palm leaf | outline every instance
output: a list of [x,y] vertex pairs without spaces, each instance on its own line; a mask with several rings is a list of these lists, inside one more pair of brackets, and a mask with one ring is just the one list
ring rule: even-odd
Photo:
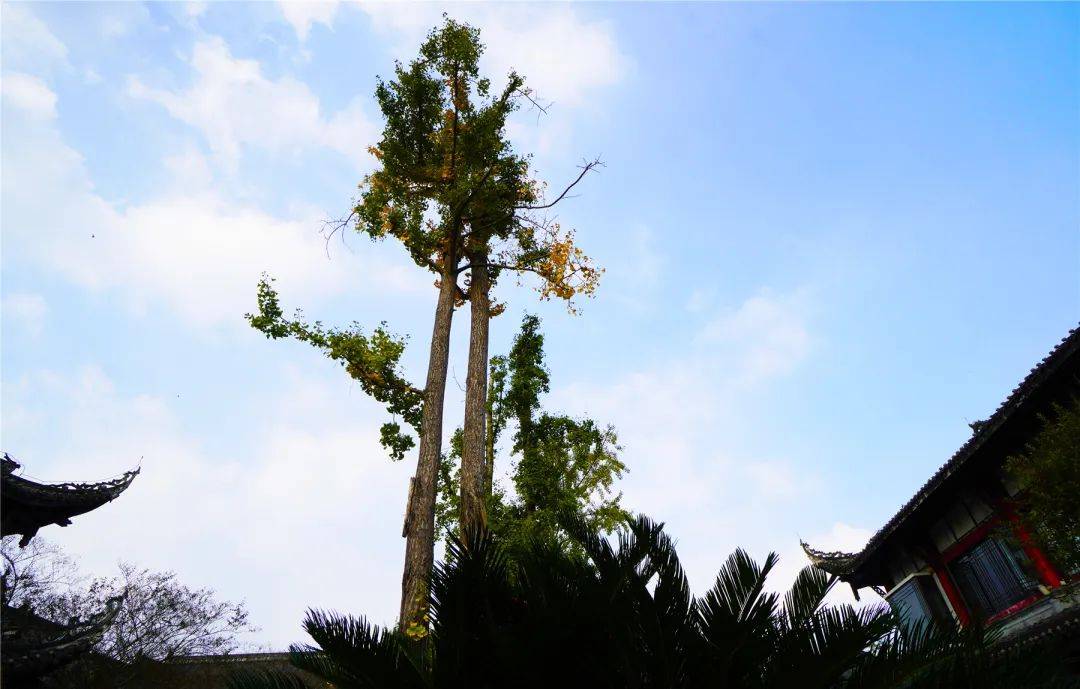
[[411,662],[394,632],[371,624],[363,617],[358,618],[319,610],[309,610],[303,626],[319,647],[293,645],[290,649],[290,660],[295,666],[317,675],[342,688],[392,688],[413,689],[428,686],[423,673]]

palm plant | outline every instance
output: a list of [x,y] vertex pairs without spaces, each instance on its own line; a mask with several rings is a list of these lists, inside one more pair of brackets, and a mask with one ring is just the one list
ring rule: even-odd
[[[589,556],[584,560],[542,541],[509,555],[489,534],[475,534],[466,545],[454,540],[431,582],[430,632],[420,641],[348,616],[311,610],[304,624],[316,645],[291,647],[292,663],[343,689],[534,687],[578,686],[638,689],[697,687],[744,689],[837,689],[1066,686],[1049,662],[1031,662],[1031,648],[1020,659],[1015,652],[995,651],[993,635],[978,629],[961,630],[906,624],[885,606],[824,605],[824,599],[836,581],[818,568],[806,567],[784,596],[766,590],[764,583],[779,559],[772,553],[760,565],[742,550],[736,550],[723,565],[712,588],[699,599],[692,596],[673,543],[660,524],[639,516],[613,542],[572,520],[564,528]],[[238,677],[237,689],[296,686],[283,677]]]

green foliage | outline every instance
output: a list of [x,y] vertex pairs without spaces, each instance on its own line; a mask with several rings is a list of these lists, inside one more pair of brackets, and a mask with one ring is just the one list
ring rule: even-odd
[[535,541],[512,557],[491,533],[474,533],[466,545],[454,538],[448,544],[446,562],[435,569],[430,585],[432,626],[425,645],[410,644],[402,634],[376,628],[361,618],[312,611],[304,624],[316,645],[292,647],[294,663],[343,689],[365,688],[550,687],[788,689],[1003,689],[1068,686],[1053,655],[1033,643],[1014,651],[992,646],[995,636],[977,627],[967,631],[905,625],[883,605],[864,608],[823,603],[836,580],[814,567],[804,569],[784,597],[766,590],[767,579],[778,561],[773,553],[760,565],[742,550],[735,551],[720,570],[714,586],[699,599],[692,595],[673,542],[661,525],[639,516],[613,542],[576,519],[563,526],[586,557],[578,557],[545,541]]
[[[402,242],[416,264],[442,276],[448,270],[455,276],[466,269],[486,270],[492,288],[503,270],[539,276],[538,290],[544,299],[556,297],[570,302],[578,294],[592,295],[601,273],[574,243],[573,234],[535,212],[555,205],[542,203],[543,185],[532,178],[529,157],[516,154],[505,135],[507,117],[532,96],[520,75],[511,71],[502,90],[493,92],[490,80],[479,77],[478,62],[484,50],[477,29],[445,17],[442,26],[433,30],[421,47],[419,57],[406,65],[397,63],[392,81],[379,81],[375,94],[386,123],[379,144],[368,148],[381,165],[360,184],[361,194],[351,216],[357,230],[373,239],[392,237]],[[596,161],[583,167],[582,176],[600,164]]]
[[1006,468],[1023,488],[1019,506],[1025,522],[1055,564],[1067,574],[1080,573],[1080,498],[1080,430],[1080,399],[1074,399],[1069,405],[1054,405],[1050,417],[1041,417],[1043,428],[1027,446],[1024,452],[1007,459]]
[[[489,362],[487,430],[489,438],[489,446],[493,446],[506,427],[508,421],[507,410],[504,405],[498,403],[507,395],[508,376],[510,372],[507,357],[500,355],[492,356]],[[493,451],[493,447],[489,447],[489,454]]]
[[[569,515],[585,521],[589,528],[609,533],[621,526],[629,516],[621,506],[621,495],[613,490],[614,483],[628,470],[618,457],[620,449],[613,426],[601,426],[593,420],[541,413],[540,396],[549,391],[550,379],[545,363],[539,317],[526,315],[508,356],[491,358],[489,394],[490,444],[492,449],[511,419],[516,423],[511,456],[516,459],[511,474],[512,496],[495,481],[487,503],[488,527],[512,550],[533,540],[542,540],[567,549],[577,548],[559,524]],[[460,429],[452,436],[449,456],[441,463],[436,524],[446,539],[458,532],[459,480],[462,435]],[[493,451],[487,461],[494,462]]]
[[515,418],[518,426],[514,439],[514,452],[524,452],[534,444],[534,418],[540,407],[539,397],[550,390],[550,376],[544,361],[544,335],[539,331],[540,321],[536,316],[526,315],[523,319],[520,331],[515,339],[507,360],[510,378],[504,397],[492,400],[495,418]]
[[[384,322],[368,336],[357,325],[345,330],[327,329],[318,321],[311,324],[305,323],[298,309],[292,320],[285,318],[271,278],[264,276],[258,286],[258,313],[245,315],[250,324],[271,339],[293,338],[319,348],[331,359],[339,362],[353,379],[359,382],[363,391],[384,405],[395,417],[399,416],[418,433],[422,414],[423,393],[409,384],[398,367],[405,347],[405,339],[396,337],[389,333]],[[400,460],[414,444],[414,439],[403,431],[397,421],[383,424],[381,431],[381,442],[395,460]]]
[[[539,185],[530,179],[528,160],[515,154],[504,136],[506,119],[528,93],[520,76],[511,72],[502,91],[492,92],[490,81],[479,76],[478,61],[483,51],[477,29],[445,17],[443,24],[428,35],[417,58],[406,65],[397,63],[392,81],[379,80],[375,94],[385,121],[379,145],[368,148],[380,165],[360,183],[360,197],[351,214],[334,229],[343,231],[350,226],[375,240],[391,237],[399,240],[417,265],[455,282],[473,258],[484,263],[492,242],[503,241],[503,256],[516,267],[537,272],[559,273],[560,289],[568,296],[567,285],[584,275],[574,267],[581,253],[550,227],[538,234],[536,220],[518,213],[538,200]],[[292,320],[285,317],[270,279],[264,277],[258,287],[258,313],[247,316],[251,325],[273,339],[291,337],[314,345],[342,364],[363,389],[414,430],[419,428],[423,393],[406,382],[397,367],[405,341],[390,335],[383,324],[368,335],[356,325],[342,330],[304,322],[298,311]],[[383,425],[380,440],[394,459],[401,459],[415,441],[396,421]],[[493,285],[500,268],[491,263],[488,272]]]
[[[478,30],[444,16],[443,24],[428,35],[417,58],[406,65],[396,63],[393,80],[377,82],[376,97],[385,121],[379,145],[368,148],[380,164],[360,185],[360,198],[350,215],[334,229],[343,231],[349,226],[375,240],[392,237],[400,241],[417,265],[455,282],[470,260],[481,262],[475,269],[487,269],[492,285],[502,268],[487,259],[493,242],[500,243],[504,267],[541,274],[548,292],[569,299],[580,290],[590,294],[599,274],[559,228],[526,215],[531,204],[538,202],[540,185],[530,178],[528,159],[515,154],[505,137],[506,119],[529,94],[520,75],[511,72],[502,91],[492,92],[490,81],[479,76],[478,61],[483,52]],[[340,361],[366,391],[414,429],[418,429],[423,395],[404,380],[397,367],[404,344],[381,326],[368,336],[357,326],[341,330],[303,322],[298,312],[292,320],[285,318],[270,280],[264,277],[258,287],[258,313],[247,317],[251,325],[273,339],[292,337],[323,349],[329,357]],[[382,444],[399,460],[415,441],[392,422],[382,427]]]
[[361,185],[361,197],[354,210],[357,230],[375,239],[394,237],[403,243],[417,265],[441,274],[449,257],[453,261],[452,270],[467,253],[466,241],[479,242],[481,233],[507,232],[517,206],[534,200],[528,179],[528,161],[515,155],[504,137],[505,118],[516,109],[524,80],[512,72],[503,91],[492,94],[490,81],[479,77],[478,61],[483,49],[477,29],[445,17],[442,26],[432,31],[421,47],[419,57],[406,65],[397,63],[393,81],[379,81],[375,94],[386,123],[379,144],[368,149],[380,161],[380,168],[366,177]]

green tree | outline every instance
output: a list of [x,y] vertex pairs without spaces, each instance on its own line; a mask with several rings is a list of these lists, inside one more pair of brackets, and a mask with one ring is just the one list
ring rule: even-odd
[[[467,262],[466,246],[480,222],[500,222],[500,212],[532,198],[527,176],[527,162],[512,155],[503,135],[506,118],[522,94],[522,80],[512,72],[502,90],[494,93],[489,80],[479,76],[478,61],[482,50],[476,29],[447,18],[422,43],[419,56],[407,65],[397,64],[393,80],[379,82],[375,95],[384,118],[381,142],[369,148],[380,166],[362,181],[360,199],[351,213],[331,228],[331,233],[353,228],[377,241],[388,237],[399,240],[417,266],[434,273],[438,290],[425,386],[418,388],[408,383],[398,366],[405,342],[381,326],[369,335],[358,324],[344,329],[327,328],[317,321],[309,325],[299,312],[291,319],[285,317],[270,278],[259,283],[259,313],[247,315],[251,324],[270,338],[292,337],[312,344],[340,362],[367,393],[384,404],[395,418],[382,427],[382,443],[397,460],[415,445],[413,433],[420,438],[416,474],[411,482],[403,535],[407,538],[399,624],[422,635],[427,584],[434,557],[434,514],[441,445],[450,333],[454,309],[468,296],[457,282]],[[402,429],[398,416],[410,427]]]
[[[537,215],[562,200],[566,191],[550,203],[543,200],[543,185],[530,178],[529,162],[515,153],[505,137],[505,121],[523,99],[534,102],[521,77],[511,71],[502,90],[493,91],[490,80],[479,76],[478,61],[483,49],[477,29],[444,17],[443,25],[432,31],[409,66],[396,64],[394,80],[380,82],[375,93],[385,122],[380,144],[368,148],[380,166],[363,180],[359,202],[347,217],[331,226],[331,234],[352,228],[377,240],[390,237],[400,241],[417,266],[434,273],[438,290],[425,387],[411,386],[398,367],[406,340],[391,335],[384,324],[368,335],[358,324],[339,330],[305,322],[300,313],[286,319],[269,277],[259,284],[259,313],[247,316],[253,326],[271,338],[292,337],[316,346],[341,363],[372,397],[385,404],[393,418],[382,427],[382,442],[394,459],[400,459],[419,441],[417,472],[411,483],[403,533],[407,540],[399,624],[422,635],[425,586],[434,558],[436,484],[439,470],[450,334],[454,309],[471,298],[474,312],[467,391],[465,437],[461,508],[463,523],[484,524],[483,459],[473,450],[485,441],[484,393],[486,389],[488,320],[503,307],[490,304],[489,293],[502,269],[538,275],[542,296],[569,299],[579,293],[592,293],[598,273],[559,225]],[[459,285],[459,277],[468,273],[468,292]],[[585,164],[581,177],[599,163]]]
[[1005,466],[1023,489],[1017,504],[1022,517],[1053,562],[1067,575],[1080,573],[1080,498],[1080,430],[1080,399],[1075,399],[1066,405],[1054,405],[1051,414],[1041,418],[1043,427],[1022,452],[1010,457]]
[[[550,388],[550,376],[544,360],[544,339],[537,316],[526,315],[508,356],[492,357],[486,413],[491,420],[487,435],[484,482],[487,496],[488,527],[513,551],[533,540],[541,540],[557,547],[574,549],[574,543],[560,526],[560,521],[570,517],[581,520],[590,528],[608,534],[624,523],[628,515],[621,505],[621,494],[614,490],[614,483],[628,470],[617,455],[620,449],[614,427],[601,425],[592,420],[542,412],[540,399]],[[463,435],[460,429],[453,436],[448,460],[442,464],[437,519],[439,531],[447,540],[460,531],[459,509]],[[515,429],[510,455],[515,460],[511,474],[512,494],[493,481],[497,441],[512,420]]]
[[580,175],[553,200],[545,201],[543,191],[545,185],[533,181],[508,191],[488,206],[493,212],[473,223],[467,244],[471,321],[466,383],[465,412],[461,451],[461,525],[463,529],[483,528],[486,519],[485,506],[490,489],[489,445],[491,440],[487,425],[494,423],[489,414],[489,332],[491,319],[503,311],[504,304],[492,305],[491,293],[502,271],[537,277],[536,287],[542,299],[558,298],[566,301],[571,312],[577,312],[572,301],[577,296],[594,294],[601,272],[574,242],[574,232],[563,232],[560,225],[542,214],[560,203],[581,180],[601,162],[595,160],[582,166]]

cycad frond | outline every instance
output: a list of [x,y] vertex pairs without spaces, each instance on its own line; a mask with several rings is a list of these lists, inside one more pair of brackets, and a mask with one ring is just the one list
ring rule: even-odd
[[342,689],[380,689],[385,688],[418,689],[427,686],[423,673],[411,662],[394,632],[371,624],[363,617],[358,618],[319,610],[309,610],[303,627],[319,647],[293,645],[290,649],[290,660],[295,666],[322,677]]
[[814,615],[823,603],[825,597],[835,584],[835,577],[814,566],[808,566],[801,570],[792,586],[784,597],[782,622],[790,628],[800,627],[807,623]]
[[775,594],[763,594],[764,585],[768,575],[778,562],[778,557],[774,552],[768,555],[763,566],[759,566],[743,549],[738,549],[729,556],[718,574],[714,586],[702,600],[702,610],[706,619],[726,618],[739,623],[762,623],[772,617],[778,599]]

